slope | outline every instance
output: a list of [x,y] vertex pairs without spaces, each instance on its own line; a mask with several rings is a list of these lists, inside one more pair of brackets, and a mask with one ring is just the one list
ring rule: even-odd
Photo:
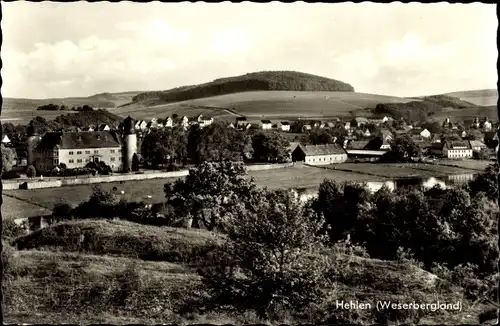
[[[15,243],[20,249],[8,247],[6,279],[2,287],[6,294],[5,317],[11,322],[30,322],[26,319],[36,314],[37,319],[57,324],[70,316],[76,324],[90,317],[99,322],[149,322],[183,320],[188,317],[180,312],[186,298],[194,298],[203,288],[195,271],[198,266],[210,264],[205,249],[211,240],[221,239],[220,235],[205,231],[154,227],[121,221],[88,221],[82,220],[55,225],[20,238]],[[336,257],[344,268],[339,276],[333,300],[358,300],[363,303],[378,300],[433,302],[437,300],[452,302],[462,299],[464,309],[461,314],[454,312],[424,313],[428,323],[443,322],[475,322],[474,318],[461,319],[471,312],[471,305],[464,299],[462,290],[455,286],[444,284],[434,275],[410,264],[338,254]],[[127,305],[123,306],[116,304],[113,293],[121,283],[135,285]],[[214,316],[198,314],[192,317],[217,323],[245,323],[233,316],[220,314]],[[365,318],[374,318],[375,310],[358,313]],[[135,264],[137,273],[130,270]],[[405,313],[398,317],[407,317]],[[82,243],[81,234],[85,239]]]
[[399,97],[350,92],[297,91],[249,91],[202,98],[166,104],[161,104],[148,100],[130,104],[111,109],[113,113],[123,116],[130,114],[133,118],[144,119],[155,117],[165,117],[174,114],[192,116],[199,114],[210,115],[222,119],[234,119],[237,115],[245,116],[251,119],[267,118],[272,119],[281,118],[285,119],[345,117],[356,116],[368,116],[372,114],[368,108],[375,107],[378,103],[387,102],[408,102],[413,100]]
[[456,97],[462,100],[470,102],[480,106],[496,106],[498,101],[498,89],[484,89],[482,90],[474,90],[454,92],[450,93],[444,94],[445,95]]

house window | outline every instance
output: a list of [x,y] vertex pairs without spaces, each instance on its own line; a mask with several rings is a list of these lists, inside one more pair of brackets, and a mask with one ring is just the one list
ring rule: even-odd
[[77,159],[77,163],[82,163],[82,159]]
[[115,161],[115,157],[111,157],[110,159],[111,161]]
[[69,151],[69,155],[73,155],[75,153],[73,151]]
[[90,150],[86,150],[85,153],[86,154],[90,154]]
[[69,159],[68,163],[69,162],[70,163],[74,163],[74,160],[73,159]]
[[94,154],[98,154],[98,150],[94,150]]
[[57,166],[59,163],[59,159],[58,161],[57,159],[53,161],[53,164]]
[[81,155],[82,153],[82,151],[77,151],[77,155]]
[[110,150],[111,153],[115,153],[115,150],[113,149]]

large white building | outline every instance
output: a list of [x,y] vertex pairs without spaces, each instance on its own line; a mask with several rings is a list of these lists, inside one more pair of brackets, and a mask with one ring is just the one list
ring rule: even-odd
[[314,165],[325,165],[337,163],[344,163],[347,159],[347,153],[340,145],[336,144],[327,144],[323,145],[298,145],[295,149],[292,154],[292,160],[295,162],[303,162],[307,164]]
[[115,131],[71,132],[48,132],[41,136],[37,134],[36,130],[32,125],[28,129],[28,165],[33,165],[40,172],[51,172],[63,162],[69,169],[85,167],[90,162],[103,162],[110,166],[113,171],[123,171],[127,172],[131,170],[133,155],[137,153],[137,138],[135,132],[135,122],[130,116],[123,122],[123,130],[121,134]]

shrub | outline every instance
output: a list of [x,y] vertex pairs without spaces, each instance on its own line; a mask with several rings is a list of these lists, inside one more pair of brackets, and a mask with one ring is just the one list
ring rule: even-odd
[[27,175],[29,178],[33,178],[35,177],[37,172],[34,166],[32,165],[30,165],[27,169]]
[[169,164],[167,167],[167,171],[171,172],[172,171],[179,171],[181,169],[177,164],[173,163]]
[[10,219],[8,220],[3,220],[2,223],[2,239],[13,239],[25,234],[26,232],[25,228],[24,227],[19,225],[12,220]]
[[21,177],[21,175],[17,172],[10,170],[12,171],[6,171],[2,173],[1,178],[5,180],[12,179],[16,179]]

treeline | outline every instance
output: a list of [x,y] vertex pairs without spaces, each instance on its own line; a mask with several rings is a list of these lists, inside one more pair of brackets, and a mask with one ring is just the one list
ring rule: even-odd
[[429,96],[423,97],[423,100],[430,102],[432,102],[442,107],[449,107],[458,109],[476,107],[478,106],[474,104],[460,99],[455,97],[443,95],[432,95],[434,96]]
[[91,125],[97,126],[102,123],[107,124],[111,126],[116,126],[124,120],[119,116],[108,111],[103,109],[99,109],[97,110],[93,110],[83,111],[73,114],[68,114],[59,116],[54,119],[54,122],[58,124],[61,128],[72,127],[83,127]]
[[144,165],[151,168],[166,167],[170,170],[175,170],[181,165],[185,165],[189,163],[197,165],[206,162],[239,161],[274,162],[285,162],[289,157],[289,141],[277,133],[264,133],[256,131],[243,131],[230,128],[224,123],[216,122],[203,128],[195,125],[186,130],[181,127],[167,128],[163,130],[153,130],[144,137],[141,146],[141,152]]
[[217,79],[208,83],[196,85],[179,87],[166,91],[147,92],[136,95],[132,100],[135,102],[151,99],[160,99],[166,102],[173,102],[234,93],[250,91],[338,91],[353,92],[354,88],[349,84],[336,80],[310,74],[292,71],[264,71],[233,77]]
[[385,115],[389,115],[396,119],[403,119],[407,121],[424,121],[431,116],[445,108],[450,108],[461,109],[465,108],[476,107],[476,105],[459,99],[454,97],[442,95],[435,95],[433,96],[423,97],[421,101],[413,101],[405,103],[379,103],[372,110],[373,113],[378,116]]
[[91,111],[95,110],[90,106],[88,105],[78,106],[74,106],[70,108],[67,106],[63,104],[60,105],[51,103],[51,104],[44,105],[38,106],[37,110],[54,111],[65,111],[69,110],[74,111]]

